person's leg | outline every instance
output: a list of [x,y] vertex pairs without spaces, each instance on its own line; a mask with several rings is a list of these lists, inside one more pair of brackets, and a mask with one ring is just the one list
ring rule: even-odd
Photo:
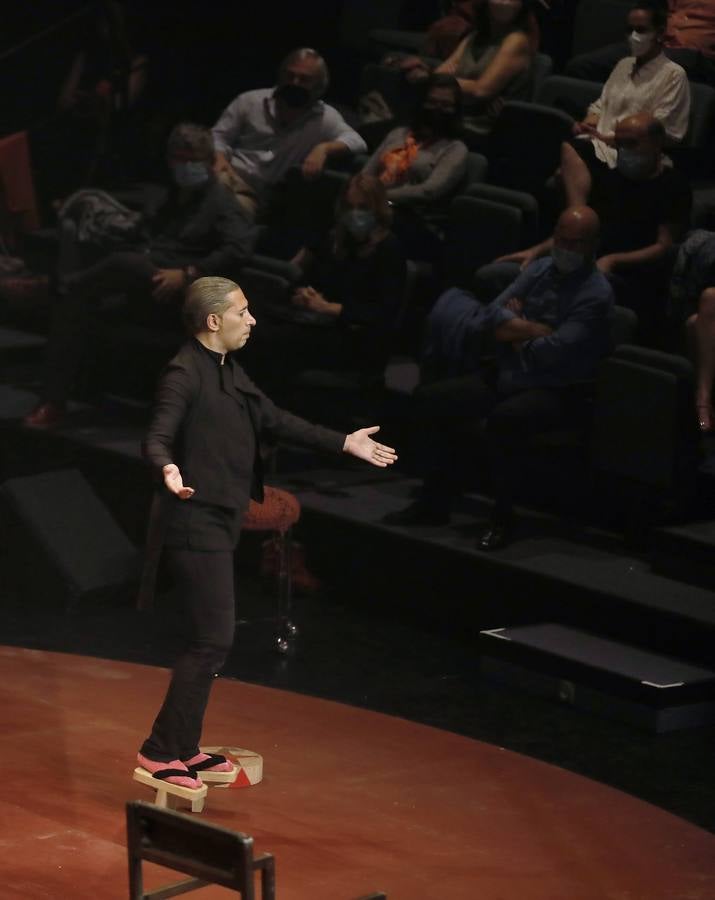
[[495,391],[487,385],[480,375],[470,375],[435,382],[422,386],[414,394],[414,418],[418,434],[418,464],[424,478],[417,501],[404,509],[386,516],[384,521],[389,524],[407,525],[414,524],[444,524],[448,519],[452,503],[462,488],[466,476],[465,463],[471,458],[472,438],[467,435],[468,427],[483,418],[492,408],[497,399]]
[[191,759],[198,754],[204,715],[213,681],[224,664],[233,644],[235,628],[234,564],[232,551],[206,552],[167,548],[167,560],[171,573],[180,592],[191,633],[187,646],[175,664],[170,685],[149,737],[142,746],[140,754],[150,760],[160,762]]
[[570,77],[586,80],[605,82],[618,62],[630,53],[626,42],[608,45],[590,52],[573,57],[566,65],[565,74]]
[[693,340],[696,362],[697,377],[695,403],[701,430],[710,432],[715,424],[712,406],[712,391],[715,378],[715,288],[706,288],[699,297],[698,312],[688,320],[688,327]]
[[[579,140],[572,142],[564,142],[561,147],[560,167],[558,173],[565,197],[566,206],[584,205],[588,203],[593,181],[591,169],[589,165],[589,157],[595,158],[592,141]],[[596,164],[603,165],[596,160]]]
[[513,506],[516,493],[521,484],[524,455],[529,452],[528,442],[532,436],[551,430],[567,418],[572,397],[567,389],[539,388],[519,392],[502,399],[496,404],[486,420],[486,434],[493,480],[494,504],[490,524],[478,542],[481,549],[492,550],[504,545],[510,536],[514,520]]

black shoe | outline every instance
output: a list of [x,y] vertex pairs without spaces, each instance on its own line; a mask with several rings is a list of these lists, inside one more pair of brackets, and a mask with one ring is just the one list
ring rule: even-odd
[[448,511],[429,504],[423,500],[418,499],[403,509],[385,515],[382,520],[383,524],[403,526],[438,526],[448,524],[450,516]]
[[485,530],[480,536],[477,542],[477,549],[488,552],[501,549],[509,544],[512,540],[514,529],[514,523],[513,519],[492,519]]

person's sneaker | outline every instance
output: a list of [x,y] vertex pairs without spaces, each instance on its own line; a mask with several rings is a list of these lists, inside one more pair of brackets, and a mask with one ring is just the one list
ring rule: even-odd
[[449,510],[440,508],[426,502],[420,498],[404,508],[385,515],[382,520],[383,524],[402,526],[438,526],[448,524],[450,517]]
[[37,428],[49,428],[59,425],[64,419],[66,412],[65,407],[49,402],[39,404],[31,413],[24,417],[23,422],[25,426]]

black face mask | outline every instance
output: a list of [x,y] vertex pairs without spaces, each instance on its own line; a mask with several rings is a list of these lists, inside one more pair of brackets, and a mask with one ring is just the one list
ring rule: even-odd
[[415,119],[414,128],[415,132],[427,131],[434,135],[445,136],[451,136],[456,130],[456,117],[454,113],[441,109],[429,107],[421,107],[418,111]]
[[304,86],[293,84],[285,84],[277,87],[275,93],[275,97],[291,109],[297,109],[308,106],[311,101],[311,95],[309,90]]

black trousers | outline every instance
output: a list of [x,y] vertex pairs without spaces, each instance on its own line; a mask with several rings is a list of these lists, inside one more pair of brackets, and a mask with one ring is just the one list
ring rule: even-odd
[[224,664],[233,644],[235,627],[234,559],[232,550],[201,551],[168,547],[165,552],[170,573],[177,587],[190,631],[186,646],[175,664],[167,693],[149,737],[139,751],[150,759],[163,762],[190,758],[198,753],[204,717],[212,684]]
[[474,472],[474,448],[477,441],[485,441],[497,516],[509,516],[520,482],[524,459],[529,450],[529,438],[574,420],[583,401],[583,389],[576,387],[556,387],[534,388],[503,395],[480,374],[440,380],[423,386],[416,391],[417,415],[421,425],[421,463],[424,475],[423,499],[433,507],[446,509]]

